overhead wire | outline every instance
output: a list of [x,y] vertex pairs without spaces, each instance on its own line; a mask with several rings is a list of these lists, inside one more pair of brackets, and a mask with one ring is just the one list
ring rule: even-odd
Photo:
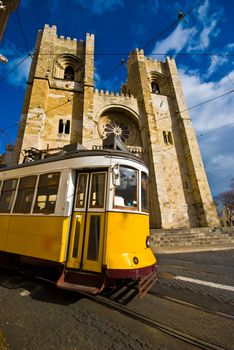
[[[186,12],[183,16],[179,18],[171,24],[164,29],[164,30],[160,32],[150,40],[141,46],[142,49],[144,49],[148,46],[154,41],[164,34],[169,30],[175,26],[185,17],[189,14],[205,0],[200,0],[200,1]],[[116,70],[120,68],[123,64],[127,62],[127,60],[123,59],[122,59],[120,63],[102,76],[102,79],[107,77],[108,76]]]
[[[234,53],[220,52],[211,52],[213,53],[205,52],[187,52],[189,53],[183,52],[179,52],[181,53],[176,53],[176,56],[208,56],[212,55],[219,56],[228,56],[233,57],[234,55]],[[129,53],[124,52],[126,53],[105,52],[101,53],[97,52],[93,53],[86,53],[86,55],[103,56],[127,56]],[[33,56],[37,54],[39,55],[37,56],[57,56],[57,53],[45,53],[41,52],[37,53],[34,52],[30,54]],[[168,55],[168,52],[162,53],[161,52],[159,53],[145,54],[146,57],[157,56],[164,56]]]
[[224,93],[225,94],[218,95],[212,98],[206,100],[197,104],[187,108],[181,111],[177,111],[176,113],[182,113],[189,110],[196,108],[207,103],[215,100],[230,94],[234,92],[234,90],[231,90]]
[[19,61],[9,72],[8,70],[8,73],[0,78],[0,82],[4,81],[4,80],[16,70],[29,56],[30,58],[30,56],[28,53],[24,58]]
[[208,134],[214,133],[226,128],[230,127],[234,125],[234,121],[233,123],[230,123],[218,128],[208,131],[204,133],[202,133],[199,135],[197,136],[204,136],[204,135],[206,136]]
[[[33,57],[31,56],[35,55],[30,53],[29,47],[23,28],[18,12],[19,11],[16,11],[16,15],[20,30],[24,39],[25,45],[28,51],[28,55],[21,60],[21,61],[16,64],[16,66],[3,77],[0,80],[1,81],[2,81],[8,77],[12,72],[14,72],[17,67],[21,64],[30,56]],[[167,27],[156,36],[141,47],[143,48],[147,47],[152,41],[157,39],[157,37],[161,36],[173,26],[186,16],[194,9],[200,5],[203,0],[201,0],[194,6],[188,11],[180,18]],[[219,95],[211,99],[202,102],[196,105],[189,107],[185,110],[179,111],[176,113],[181,113],[185,111],[190,110],[197,107],[209,102],[215,100],[233,92],[234,92],[234,90],[232,90],[225,93],[226,94]],[[117,67],[115,67],[110,71],[102,77],[102,79],[104,78],[122,65],[125,62],[121,62]],[[181,55],[193,55],[197,54],[204,55],[211,55],[208,53],[181,53]],[[54,109],[58,108],[65,104],[63,104],[56,107],[52,109]],[[168,117],[164,117],[159,119],[157,120],[160,120]],[[71,102],[70,101],[70,100],[66,102],[65,103]],[[228,126],[224,126],[222,128],[226,127]],[[225,54],[228,55],[232,55],[230,54]]]
[[21,33],[26,47],[28,53],[31,57],[31,55],[29,47],[25,33],[23,28],[22,23],[20,19],[19,13],[17,9],[16,8],[15,15],[16,13],[16,17],[20,30]]

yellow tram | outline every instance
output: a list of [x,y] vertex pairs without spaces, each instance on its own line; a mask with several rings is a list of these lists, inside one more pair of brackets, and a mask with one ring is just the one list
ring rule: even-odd
[[147,190],[148,182],[148,171],[145,163],[132,154],[116,150],[102,149],[104,150],[78,150],[51,156],[45,159],[18,165],[14,167],[1,169],[0,174],[0,261],[5,264],[13,259],[19,265],[26,262],[37,265],[44,264],[48,266],[53,265],[60,269],[61,273],[57,283],[58,287],[72,290],[85,291],[93,294],[98,293],[106,287],[115,285],[119,280],[130,279],[138,281],[140,286],[140,294],[150,288],[156,279],[156,259],[149,246],[149,220]]

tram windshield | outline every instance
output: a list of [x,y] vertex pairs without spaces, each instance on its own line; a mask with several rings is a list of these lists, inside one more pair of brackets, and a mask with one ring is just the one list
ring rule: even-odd
[[138,204],[137,199],[137,187],[138,175],[137,170],[120,166],[119,170],[120,174],[120,186],[116,187],[115,189],[114,206],[117,207],[122,207],[137,208]]

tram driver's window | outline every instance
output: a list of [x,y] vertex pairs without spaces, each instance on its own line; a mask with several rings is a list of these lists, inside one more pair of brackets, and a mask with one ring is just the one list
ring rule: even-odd
[[29,176],[20,179],[18,190],[16,201],[15,203],[13,212],[16,213],[30,213],[34,194],[34,192],[36,184],[37,176]]
[[36,199],[33,212],[36,213],[49,214],[54,213],[57,197],[58,188],[60,176],[60,173],[56,172],[57,173],[52,173],[40,175],[38,186]]
[[114,203],[114,207],[127,207],[132,209],[136,209],[137,207],[137,179],[138,177],[137,170],[120,166],[120,186],[117,186],[115,189]]
[[0,200],[0,212],[5,213],[9,213],[11,210],[13,203],[15,193],[18,179],[12,179],[10,180],[5,180],[3,183]]

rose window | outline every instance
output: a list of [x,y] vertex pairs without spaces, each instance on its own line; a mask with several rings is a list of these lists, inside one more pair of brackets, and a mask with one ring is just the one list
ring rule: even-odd
[[141,141],[139,129],[136,123],[132,119],[127,116],[123,114],[117,113],[111,113],[108,115],[103,115],[99,120],[98,127],[98,131],[101,138],[104,139],[111,135],[115,135],[119,137],[122,142],[127,145],[141,145]]
[[112,120],[114,121],[108,121],[110,122],[106,123],[103,129],[106,137],[110,136],[112,134],[119,136],[122,142],[126,142],[129,138],[130,134],[129,127],[123,123],[117,120]]

